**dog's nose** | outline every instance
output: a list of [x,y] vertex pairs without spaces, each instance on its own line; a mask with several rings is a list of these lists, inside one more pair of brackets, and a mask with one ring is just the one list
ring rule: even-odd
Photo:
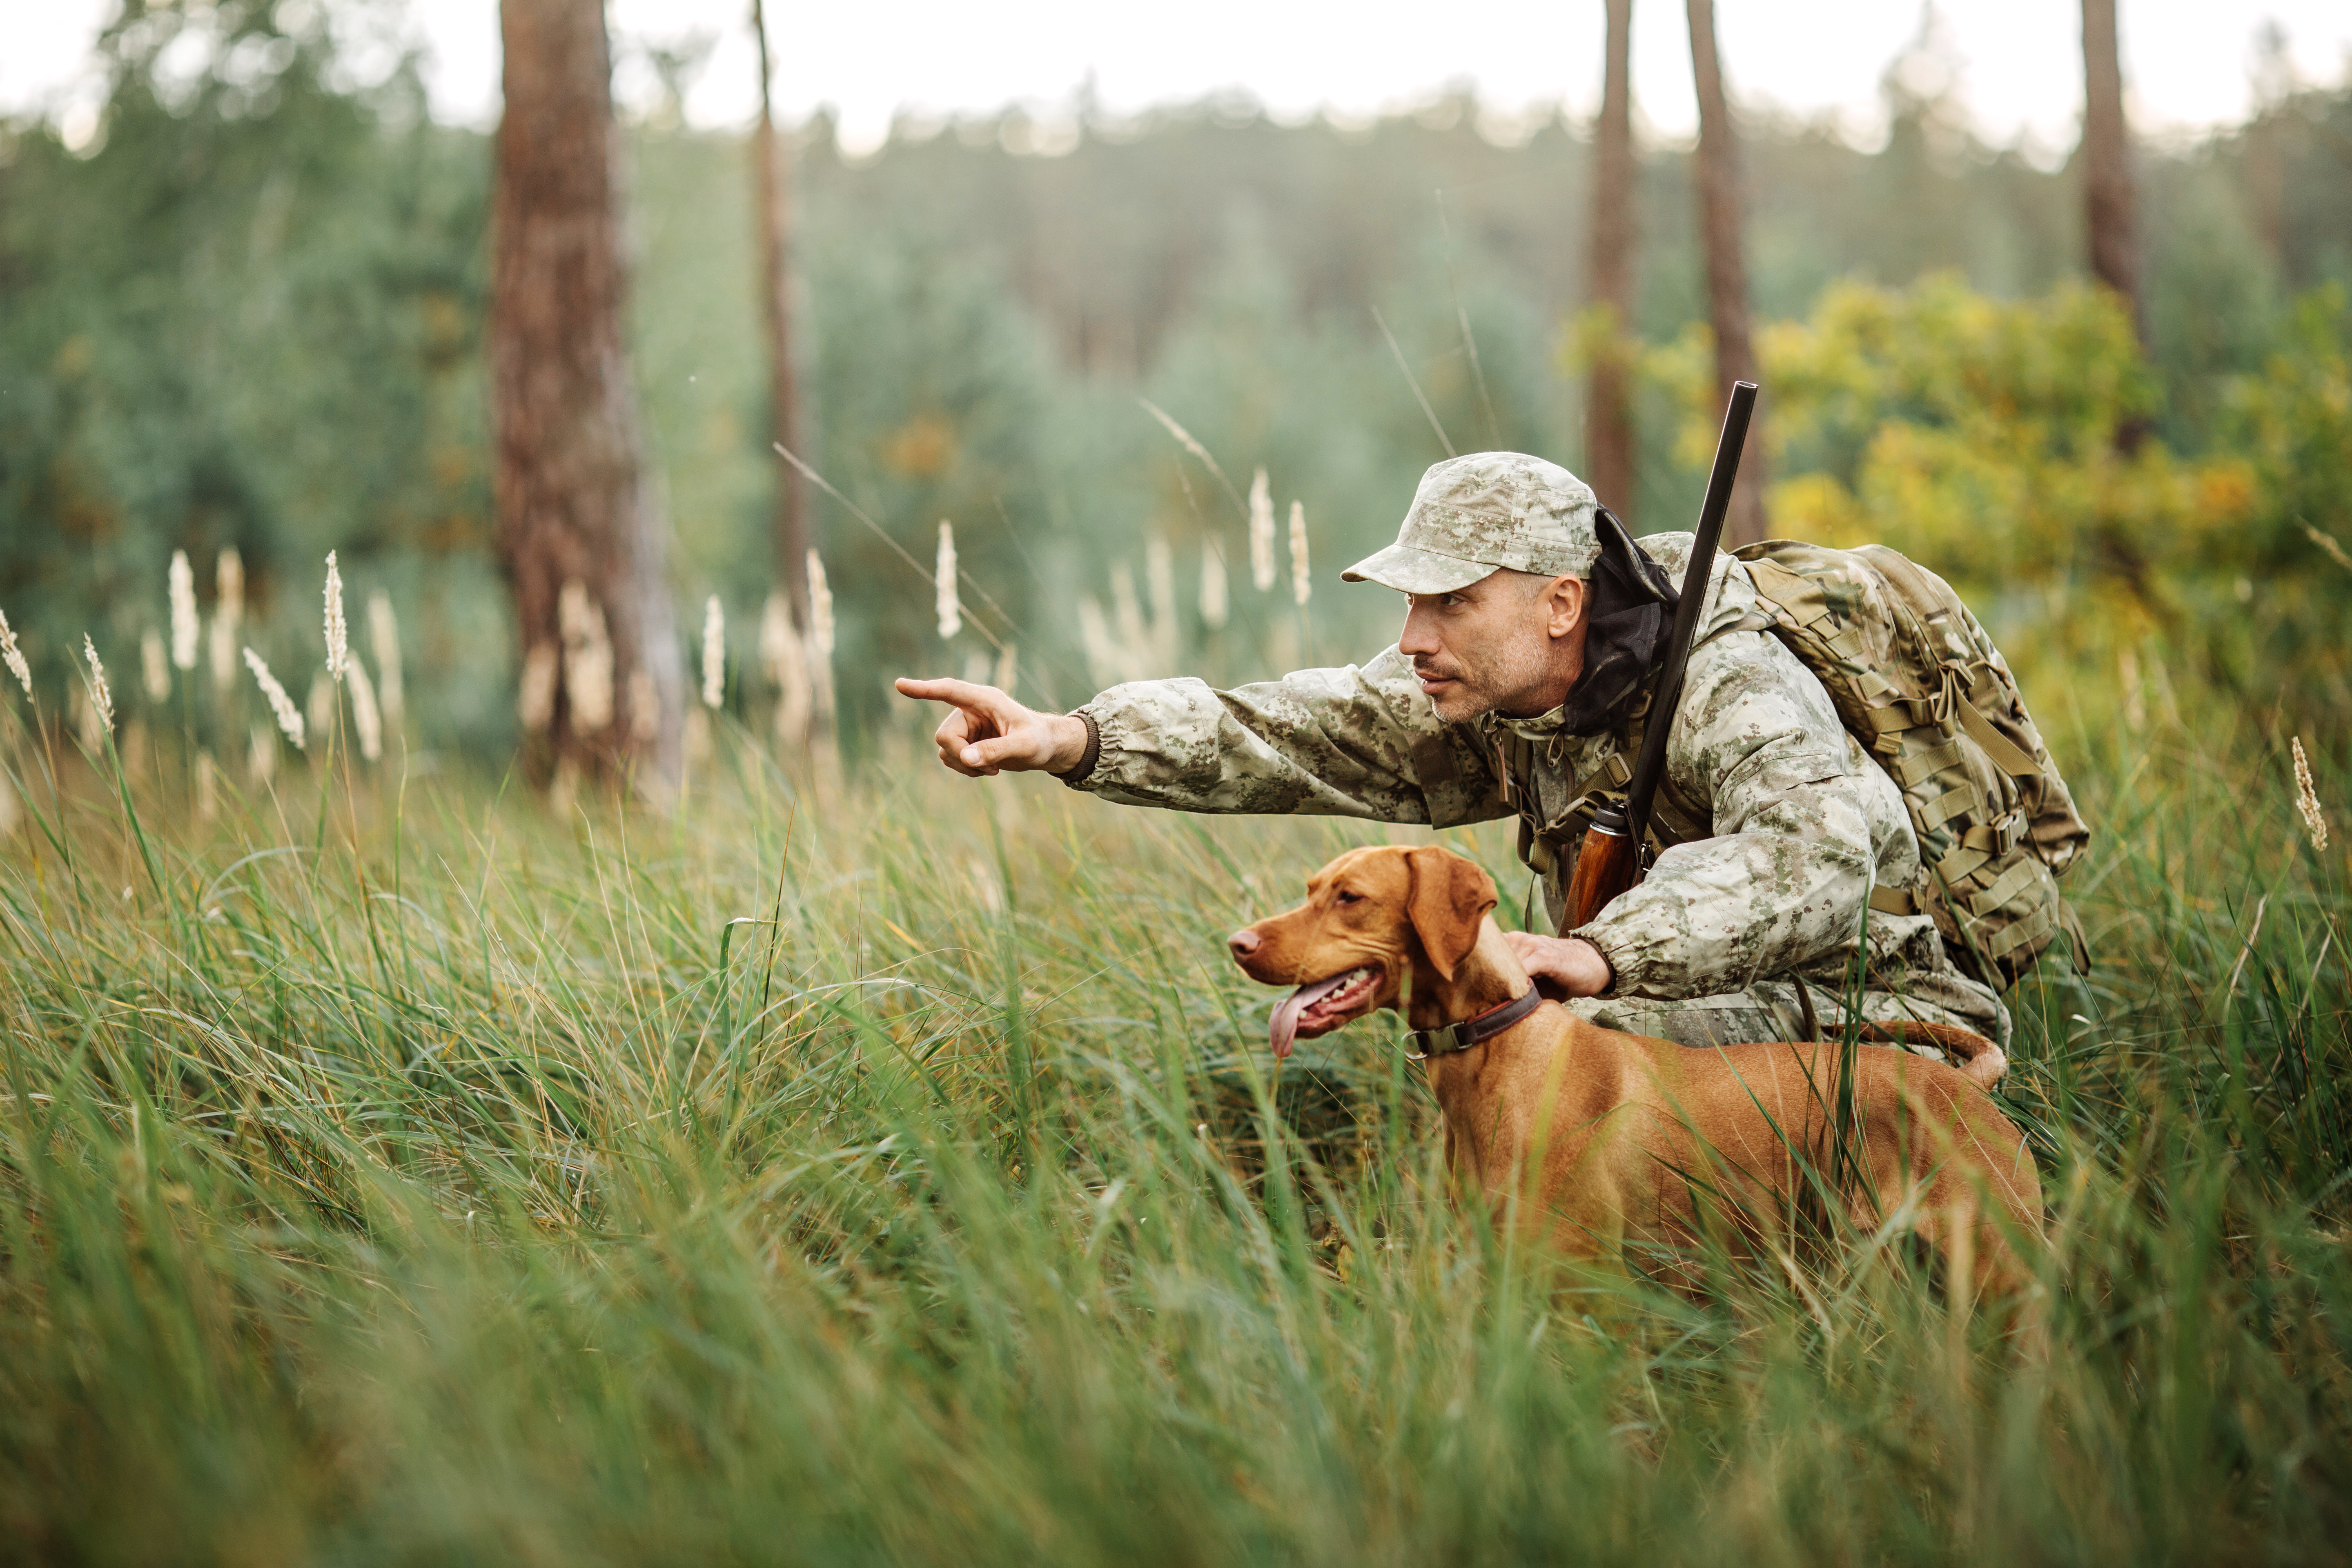
[[1260,944],[1261,939],[1258,932],[1250,928],[1244,928],[1232,934],[1228,940],[1229,948],[1236,959],[1245,960],[1255,952]]

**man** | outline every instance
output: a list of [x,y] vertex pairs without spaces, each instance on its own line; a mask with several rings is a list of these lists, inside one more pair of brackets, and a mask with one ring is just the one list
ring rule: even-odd
[[[1196,811],[1318,813],[1439,826],[1519,816],[1521,855],[1541,879],[1555,925],[1593,795],[1621,789],[1629,776],[1692,536],[1654,535],[1637,546],[1573,474],[1526,454],[1476,453],[1426,471],[1395,542],[1342,574],[1404,593],[1410,605],[1399,643],[1360,668],[1315,669],[1222,693],[1192,678],[1115,686],[1070,715],[1038,714],[992,689],[953,680],[898,680],[900,693],[953,706],[935,736],[944,764],[969,776],[1040,769],[1110,800]],[[1651,826],[1663,848],[1646,879],[1572,932],[1507,934],[1530,973],[1595,1023],[1695,1046],[1801,1037],[1808,1012],[1832,1027],[1848,988],[1858,931],[1868,951],[1863,1017],[1958,1024],[2007,1046],[2010,1020],[1994,991],[1954,969],[1928,917],[1872,908],[1874,888],[1906,889],[1918,870],[1918,843],[1894,782],[1843,730],[1823,686],[1769,631],[1746,568],[1727,554],[1715,562]]]

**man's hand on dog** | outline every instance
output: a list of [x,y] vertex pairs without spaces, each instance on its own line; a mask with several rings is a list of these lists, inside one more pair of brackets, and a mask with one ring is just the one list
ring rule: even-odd
[[1581,938],[1559,938],[1522,931],[1504,931],[1502,935],[1540,992],[1554,1000],[1602,994],[1614,980],[1609,962],[1597,947]]
[[942,764],[968,777],[988,777],[1003,771],[1067,772],[1082,762],[1087,742],[1086,724],[1075,716],[1041,713],[1023,706],[998,689],[954,679],[918,679],[900,678],[894,684],[901,696],[950,704],[950,711],[934,734]]

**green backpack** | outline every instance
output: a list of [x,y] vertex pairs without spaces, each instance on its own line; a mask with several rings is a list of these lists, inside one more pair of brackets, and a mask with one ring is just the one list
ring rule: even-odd
[[1972,614],[1944,580],[1883,545],[1841,550],[1795,541],[1769,541],[1738,549],[1777,637],[1825,686],[1843,723],[1896,782],[1918,837],[1923,869],[1912,887],[1874,891],[1871,906],[1894,914],[1929,913],[1958,964],[2000,990],[2014,983],[2063,932],[2084,972],[2091,962],[2080,922],[2060,895],[2057,880],[2078,858],[2090,836],[2033,723],[2006,662]]

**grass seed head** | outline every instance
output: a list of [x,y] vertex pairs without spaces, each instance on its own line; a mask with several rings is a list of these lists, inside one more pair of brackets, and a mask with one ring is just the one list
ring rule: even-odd
[[806,559],[810,611],[810,635],[813,647],[821,659],[829,660],[835,649],[835,632],[833,600],[823,563],[815,550],[810,549]]
[[779,741],[795,747],[806,742],[814,705],[814,692],[809,672],[809,648],[801,632],[793,625],[789,598],[782,591],[771,593],[762,609],[760,641],[762,666],[780,694],[774,717]]
[[2297,793],[2297,808],[2311,840],[2315,852],[2324,852],[2328,843],[2329,829],[2316,795],[2315,784],[2300,738],[2296,735],[2291,742],[2294,769]]
[[[580,579],[565,582],[559,595],[559,623],[563,641],[562,673],[564,689],[570,699],[572,729],[583,735],[600,732],[612,723],[614,712],[614,658],[604,613]],[[548,695],[548,711],[552,716],[552,687]]]
[[1249,518],[1252,574],[1255,586],[1261,592],[1272,590],[1276,579],[1275,513],[1267,471],[1260,466],[1254,476],[1249,497]]
[[184,550],[174,550],[168,568],[168,583],[171,641],[171,665],[184,671],[194,669],[197,658],[200,627],[192,568]]
[[[306,729],[303,716],[262,658],[248,646],[243,651],[244,660],[252,672],[285,737],[299,750],[306,750]],[[267,775],[256,771],[256,783],[267,782]],[[271,767],[274,772],[274,748]],[[257,727],[257,733],[267,733]]]
[[371,649],[376,661],[379,702],[386,724],[397,727],[404,710],[404,689],[400,644],[396,619],[388,596],[380,590],[371,594],[367,606]]
[[141,654],[142,689],[151,702],[162,703],[169,700],[171,689],[170,668],[163,637],[152,627],[142,633]]
[[105,670],[89,636],[85,634],[85,655],[89,669],[89,696],[93,711],[102,731],[110,733],[114,723],[113,705]]
[[326,573],[323,591],[324,611],[323,632],[326,649],[326,673],[332,681],[341,682],[348,663],[348,633],[343,603],[343,589],[335,552],[331,551],[326,559]]
[[545,732],[551,721],[561,658],[554,644],[543,642],[533,645],[526,654],[519,684],[517,701],[517,720],[527,733]]
[[352,708],[353,723],[362,758],[371,763],[380,760],[383,749],[383,721],[374,689],[363,663],[356,658],[350,661],[347,673]]
[[34,695],[29,667],[4,612],[0,612],[0,660],[5,660],[7,670],[19,681],[28,700]]
[[1203,541],[1199,598],[1199,609],[1203,623],[1211,630],[1222,629],[1229,618],[1228,587],[1221,552],[1213,538]]
[[958,562],[951,523],[944,519],[939,523],[939,539],[935,570],[935,601],[939,635],[944,640],[952,639],[961,628],[961,614],[957,585]]
[[222,549],[216,561],[216,605],[210,630],[210,661],[215,687],[225,690],[234,685],[240,627],[244,605],[244,574],[240,553],[233,547]]
[[1309,570],[1309,551],[1303,503],[1294,500],[1289,513],[1289,551],[1294,600],[1299,606],[1306,606],[1311,595],[1311,579]]
[[724,610],[719,598],[715,593],[707,598],[701,651],[701,696],[704,706],[715,710],[721,706],[724,697],[726,640]]

